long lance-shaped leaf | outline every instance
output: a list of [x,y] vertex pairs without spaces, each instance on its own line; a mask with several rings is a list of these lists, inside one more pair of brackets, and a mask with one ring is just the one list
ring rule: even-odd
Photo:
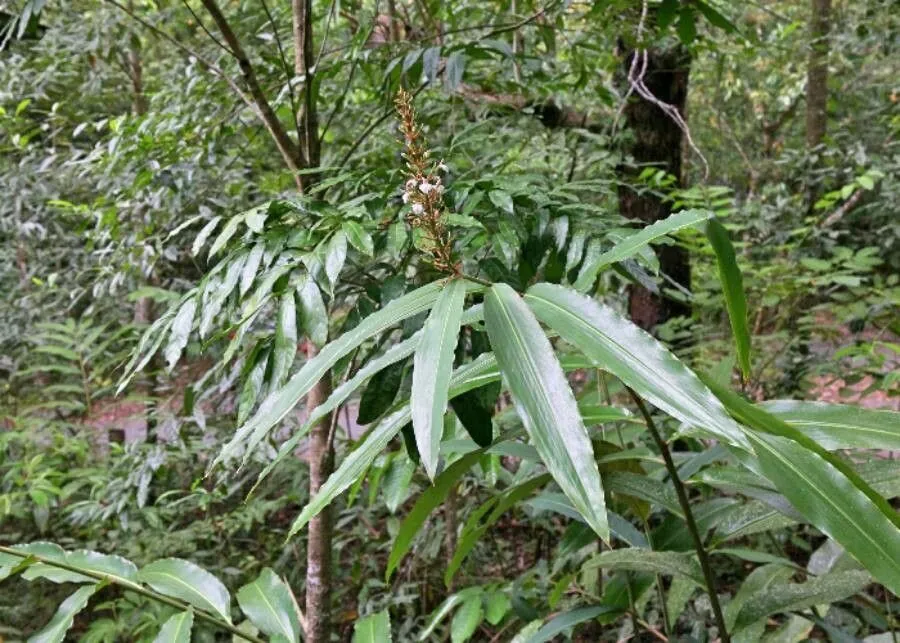
[[555,330],[568,342],[579,349],[597,366],[613,374],[658,408],[692,426],[703,429],[730,444],[749,449],[749,444],[740,427],[728,414],[722,404],[691,370],[659,342],[634,324],[611,309],[588,297],[563,287],[541,282],[531,287],[524,299],[540,320]]
[[774,400],[760,404],[767,412],[799,430],[817,442],[824,448],[830,450],[853,448],[900,450],[900,413],[891,411],[866,409],[857,406],[816,402],[785,400]]
[[432,283],[389,302],[385,307],[366,318],[357,326],[323,348],[314,358],[310,360],[280,389],[268,397],[261,405],[257,412],[244,426],[240,427],[209,467],[212,468],[244,447],[250,450],[263,439],[270,429],[284,418],[335,363],[372,336],[387,329],[401,321],[431,308],[440,291],[440,283]]
[[750,359],[751,340],[747,320],[747,308],[741,272],[737,264],[735,252],[726,229],[717,219],[713,218],[706,223],[706,235],[715,253],[720,281],[722,285],[739,364],[745,380],[750,377],[751,364]]
[[406,406],[383,419],[369,434],[361,444],[345,458],[338,469],[329,477],[316,494],[304,508],[292,525],[288,535],[288,539],[292,537],[336,497],[348,488],[365,472],[376,457],[410,420],[410,408]]
[[532,634],[524,639],[526,643],[545,643],[552,640],[577,625],[594,619],[615,609],[610,606],[601,605],[590,607],[583,607],[564,612],[556,616]]
[[412,424],[422,462],[429,477],[433,480],[438,468],[439,449],[443,426],[443,418],[447,408],[449,380],[453,369],[454,350],[457,344],[466,291],[466,283],[457,279],[449,282],[440,294],[424,326],[422,337],[414,356],[411,395]]
[[814,440],[794,427],[768,413],[764,410],[749,403],[733,392],[708,378],[704,378],[707,384],[733,415],[744,424],[760,432],[788,438],[816,454],[842,474],[878,508],[896,527],[900,530],[900,516],[882,496],[878,493],[850,466],[843,460],[825,449]]
[[[308,433],[311,427],[342,404],[373,375],[383,369],[408,357],[413,354],[422,336],[422,330],[407,339],[394,345],[378,357],[369,361],[351,378],[335,389],[326,401],[315,409],[309,416],[306,421],[280,448],[276,456],[263,470],[248,495],[252,494],[259,485],[284,458],[290,455],[300,442]],[[482,304],[468,308],[462,315],[461,324],[473,323],[482,319],[483,315]],[[495,362],[491,362],[496,379],[499,380],[499,373]],[[471,371],[469,376],[475,376],[475,372]]]
[[748,596],[735,617],[735,627],[739,631],[773,613],[799,611],[816,605],[827,604],[846,599],[862,591],[872,581],[867,573],[857,570],[830,573],[801,583],[774,583]]
[[[328,479],[294,522],[288,537],[296,533],[336,497],[345,490],[365,472],[380,452],[400,430],[412,419],[409,401],[396,406],[394,411],[380,422],[361,442],[353,452],[344,459],[340,466]],[[496,362],[492,354],[485,354],[455,370],[450,380],[449,394],[451,398],[483,385],[486,382],[497,381]]]
[[308,417],[302,426],[298,428],[290,438],[282,444],[274,459],[263,469],[248,496],[252,494],[259,485],[283,459],[291,454],[300,442],[308,433],[311,427],[335,410],[342,404],[369,378],[379,371],[412,355],[421,338],[421,331],[411,337],[394,345],[380,356],[370,361],[352,377],[335,389],[326,401],[317,407]]
[[28,643],[61,643],[65,638],[66,633],[73,624],[75,615],[83,609],[99,587],[96,585],[82,587],[65,599],[51,619],[43,629],[29,637]]
[[815,453],[804,448],[792,440],[778,436],[750,433],[749,437],[759,458],[764,473],[810,522],[840,544],[889,589],[895,593],[900,593],[900,532],[881,510],[842,473]]
[[[501,495],[493,498],[474,511],[470,515],[458,540],[457,547],[445,572],[444,579],[445,585],[450,586],[455,575],[464,560],[492,525],[511,507],[531,494],[536,489],[546,484],[552,478],[547,473],[530,479],[507,490]],[[489,510],[490,514],[485,517]]]
[[590,438],[582,420],[575,398],[549,341],[525,302],[506,284],[495,284],[486,294],[484,307],[487,330],[499,364],[524,425],[548,470],[594,531],[605,540],[609,540],[609,530],[601,481]]
[[604,267],[631,257],[652,241],[666,235],[709,219],[714,216],[712,212],[705,210],[693,209],[679,212],[646,227],[634,234],[627,237],[618,243],[610,250],[588,260],[587,265],[583,266],[573,287],[582,292],[589,290],[594,283],[599,273]]
[[443,501],[459,479],[463,475],[480,460],[484,450],[480,449],[467,454],[452,464],[435,479],[433,485],[425,490],[419,497],[399,528],[392,547],[387,564],[385,578],[389,580],[393,572],[402,559],[409,551],[416,536],[433,510]]
[[669,551],[652,551],[640,548],[626,548],[601,552],[588,560],[582,565],[582,569],[601,567],[613,570],[621,569],[650,572],[659,574],[680,575],[693,581],[698,585],[703,586],[704,582],[703,574],[695,555],[691,554]]

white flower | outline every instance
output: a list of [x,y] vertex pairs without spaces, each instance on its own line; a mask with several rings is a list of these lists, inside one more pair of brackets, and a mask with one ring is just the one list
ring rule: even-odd
[[410,196],[408,192],[404,192],[402,195],[402,199],[404,204],[408,203]]
[[436,187],[427,181],[424,181],[419,184],[419,190],[424,194],[429,194]]
[[420,203],[414,203],[412,206],[412,213],[418,216],[422,215],[424,212],[424,206]]
[[443,172],[449,172],[449,168],[447,164],[442,160],[441,160],[438,165],[438,170],[442,171]]
[[408,191],[413,190],[415,189],[417,181],[413,178],[410,178],[406,183],[406,188]]

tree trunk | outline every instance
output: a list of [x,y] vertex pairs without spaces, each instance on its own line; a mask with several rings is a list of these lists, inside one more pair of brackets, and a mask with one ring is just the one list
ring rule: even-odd
[[812,148],[822,143],[826,132],[827,121],[829,36],[831,4],[831,0],[811,0],[811,16],[810,31],[811,41],[808,61],[807,78],[806,141],[807,147]]
[[[332,553],[332,505],[328,505],[309,521],[307,549],[306,592],[306,642],[311,643],[323,643],[330,640],[330,608]],[[315,425],[310,432],[308,451],[310,478],[309,489],[311,498],[320,489],[332,471],[334,458],[331,413]],[[331,392],[330,382],[327,375],[314,386],[307,396],[307,414],[311,412],[328,398]],[[314,357],[318,352],[312,344],[308,342],[307,359]]]
[[[332,511],[329,505],[309,522],[307,550],[306,597],[306,643],[325,643],[330,640],[332,541]],[[304,78],[304,101],[298,117],[299,146],[301,159],[300,166],[306,169],[320,166],[320,153],[316,98],[314,94],[314,64],[311,0],[292,0],[293,32],[295,50],[294,75]],[[311,430],[308,449],[310,472],[310,498],[317,492],[333,471],[334,457],[332,428],[336,419],[330,413]],[[331,392],[330,371],[314,387],[307,396],[307,413],[310,413],[328,398]],[[315,173],[298,176],[301,191],[307,190],[319,179]],[[311,359],[318,352],[310,341],[307,350],[307,358]]]
[[[654,166],[676,177],[676,185],[681,185],[683,132],[658,106],[638,96],[634,96],[625,108],[624,115],[634,139],[627,150],[637,164],[636,168],[621,168],[622,182],[618,188],[619,208],[623,216],[650,224],[671,215],[671,205],[652,193],[639,193],[628,185],[645,166]],[[686,52],[680,47],[662,50],[649,50],[644,82],[652,94],[659,100],[674,106],[684,115],[687,94],[690,60]],[[690,306],[682,302],[659,296],[636,284],[630,291],[629,308],[631,319],[642,328],[649,329],[676,316],[690,315]],[[690,265],[687,251],[679,246],[665,245],[657,248],[661,271],[685,288],[690,289]],[[625,58],[625,71],[630,70],[635,51]]]

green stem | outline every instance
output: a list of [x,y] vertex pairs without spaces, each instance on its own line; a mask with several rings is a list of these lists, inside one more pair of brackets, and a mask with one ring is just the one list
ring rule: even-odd
[[490,287],[494,284],[492,282],[470,275],[463,273],[459,275],[462,277],[462,278],[478,284],[482,285],[486,287]]
[[114,585],[172,607],[181,611],[192,610],[196,617],[252,643],[265,643],[264,640],[242,631],[235,626],[189,604],[167,596],[146,588],[137,583],[122,578],[85,569],[5,546],[0,546],[0,552],[24,559],[31,559],[43,564],[75,573]]
[[685,520],[693,541],[695,550],[703,573],[712,609],[722,643],[730,643],[730,637],[727,630],[724,617],[715,588],[715,581],[704,545],[698,528],[693,516],[686,490],[679,476],[667,444],[662,438],[644,402],[630,387],[626,388],[645,420],[649,431],[661,454],[677,495],[679,503],[685,516]]

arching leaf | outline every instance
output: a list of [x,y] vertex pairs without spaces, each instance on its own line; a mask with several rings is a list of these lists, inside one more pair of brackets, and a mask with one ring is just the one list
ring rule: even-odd
[[414,355],[411,398],[411,412],[413,428],[421,460],[430,478],[434,479],[437,470],[440,442],[443,429],[443,418],[447,408],[449,380],[453,369],[454,349],[457,343],[466,290],[465,281],[457,279],[448,282],[438,298],[422,330],[422,337]]
[[590,438],[582,421],[574,396],[547,338],[525,302],[506,284],[495,284],[487,293],[485,299],[485,320],[489,336],[499,365],[510,390],[523,423],[548,470],[588,523],[601,537],[608,540],[609,534],[603,490]]

